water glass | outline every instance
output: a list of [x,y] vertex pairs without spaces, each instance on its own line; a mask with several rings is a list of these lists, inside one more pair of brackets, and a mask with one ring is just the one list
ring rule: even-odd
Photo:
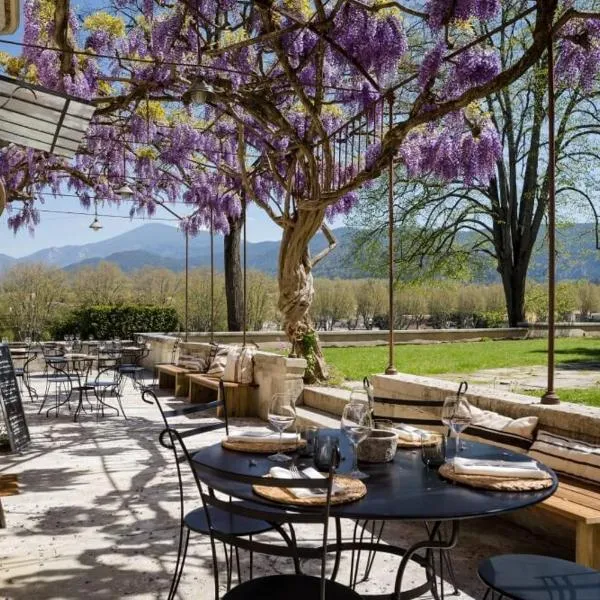
[[421,435],[421,454],[422,460],[426,467],[431,468],[439,468],[446,460],[446,438],[443,434],[431,432]]
[[314,454],[316,442],[318,435],[318,428],[314,426],[305,426],[300,432],[300,436],[306,443],[305,445],[300,447],[299,454],[305,457],[312,457]]
[[269,460],[282,463],[291,461],[293,459],[282,452],[283,446],[282,436],[284,431],[293,425],[296,419],[295,397],[291,394],[281,393],[273,395],[269,406],[268,415],[268,421],[275,430],[279,432],[279,449],[277,453],[269,456]]
[[374,429],[381,430],[390,431],[394,429],[394,424],[391,420],[387,419],[375,419],[374,422]]
[[459,450],[463,449],[460,445],[460,433],[466,429],[470,424],[472,420],[472,414],[469,402],[462,394],[455,395],[446,397],[442,409],[442,422],[451,429],[455,436],[455,447],[456,455],[458,455]]
[[7,345],[9,342],[9,341],[7,337],[3,337],[2,339],[2,343],[3,345]]
[[355,479],[365,479],[369,476],[358,469],[358,445],[369,436],[373,426],[371,411],[368,402],[351,400],[344,408],[341,420],[341,429],[345,433],[353,448],[353,467],[349,476]]
[[337,469],[341,459],[339,437],[325,434],[319,434],[316,439],[315,443],[314,458],[314,465],[317,470],[323,472],[328,472],[332,468]]

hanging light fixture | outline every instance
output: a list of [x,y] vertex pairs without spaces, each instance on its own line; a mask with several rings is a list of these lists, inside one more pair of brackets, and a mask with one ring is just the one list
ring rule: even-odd
[[207,82],[199,78],[194,80],[185,94],[186,98],[190,103],[201,104],[206,103],[208,96],[215,92],[214,88]]
[[95,213],[93,222],[88,227],[94,231],[98,231],[102,229],[103,227],[98,218],[97,207],[97,203],[95,200],[94,204],[95,208]]
[[134,190],[128,185],[127,180],[126,167],[125,150],[125,146],[123,149],[123,176],[124,182],[122,186],[117,190],[116,189],[116,194],[125,200],[130,200],[134,194]]

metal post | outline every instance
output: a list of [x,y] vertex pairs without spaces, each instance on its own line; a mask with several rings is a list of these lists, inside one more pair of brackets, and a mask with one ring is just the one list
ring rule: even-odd
[[187,227],[185,233],[185,341],[188,342],[189,323],[188,319],[189,313],[189,235]]
[[555,101],[554,78],[554,59],[552,34],[548,39],[547,53],[548,57],[548,118],[549,168],[548,177],[549,181],[548,196],[548,225],[549,231],[548,240],[548,329],[547,370],[547,389],[541,400],[541,404],[558,404],[560,401],[554,389],[555,361],[555,307],[556,285],[556,242],[555,237],[556,233],[555,206],[555,169],[556,165],[555,130]]
[[[390,158],[388,170],[388,275],[389,309],[389,358],[387,367],[385,373],[389,375],[394,375],[398,372],[395,367],[394,350],[394,249],[394,220],[393,197],[394,171],[393,154]],[[393,96],[389,100],[389,128],[391,129],[393,117]]]
[[213,209],[211,206],[210,215],[210,312],[211,310],[210,319],[210,343],[213,343],[214,339],[214,238],[213,215]]
[[246,200],[245,193],[242,191],[242,207],[243,229],[243,347],[247,346],[246,345],[247,321],[247,246],[246,223]]

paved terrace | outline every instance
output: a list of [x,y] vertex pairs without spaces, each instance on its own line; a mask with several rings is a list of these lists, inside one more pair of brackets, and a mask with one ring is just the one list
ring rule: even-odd
[[[0,598],[15,600],[64,600],[129,598],[139,600],[166,598],[176,555],[176,537],[178,525],[178,493],[172,465],[172,454],[157,444],[161,421],[157,409],[142,402],[137,392],[129,388],[124,399],[128,420],[118,417],[105,417],[98,422],[89,411],[75,424],[66,410],[57,418],[36,415],[38,405],[26,399],[25,403],[33,444],[23,456],[3,455],[0,462],[0,472],[20,474],[21,495],[2,499],[9,528],[0,531]],[[461,600],[481,598],[483,590],[475,574],[479,560],[490,555],[506,552],[538,552],[568,557],[568,551],[531,534],[504,519],[492,518],[467,522],[463,525],[459,545],[453,552]],[[213,599],[210,549],[208,539],[192,535],[187,565],[179,589],[179,598]],[[380,593],[391,590],[399,559],[379,555],[370,580],[361,584],[358,591],[365,593]],[[389,523],[383,538],[387,540],[422,540],[422,525]],[[289,560],[258,556],[255,560],[255,574],[291,571]],[[412,565],[407,573],[406,586],[422,581],[422,569]],[[299,528],[299,538],[305,541],[317,538],[315,529]],[[189,476],[189,506],[197,505],[200,500]],[[350,559],[349,555],[343,557],[340,581],[347,581]],[[206,433],[202,443],[212,444],[218,441],[221,433]],[[346,522],[343,535],[351,537],[353,523]],[[172,406],[179,403],[165,398]]]

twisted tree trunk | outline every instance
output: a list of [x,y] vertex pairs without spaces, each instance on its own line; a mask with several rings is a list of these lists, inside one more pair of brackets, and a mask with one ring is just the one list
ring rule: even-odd
[[228,234],[224,236],[224,266],[227,312],[228,331],[241,331],[243,323],[243,276],[240,258],[241,236],[243,222],[241,218],[228,218],[230,230]]
[[328,375],[316,333],[309,315],[309,311],[314,295],[312,270],[313,262],[310,255],[309,242],[322,226],[325,215],[324,210],[299,210],[294,221],[284,227],[279,257],[278,273],[279,295],[278,306],[282,314],[284,329],[292,345],[292,355],[305,358],[308,364],[305,379],[312,381],[325,380]]

